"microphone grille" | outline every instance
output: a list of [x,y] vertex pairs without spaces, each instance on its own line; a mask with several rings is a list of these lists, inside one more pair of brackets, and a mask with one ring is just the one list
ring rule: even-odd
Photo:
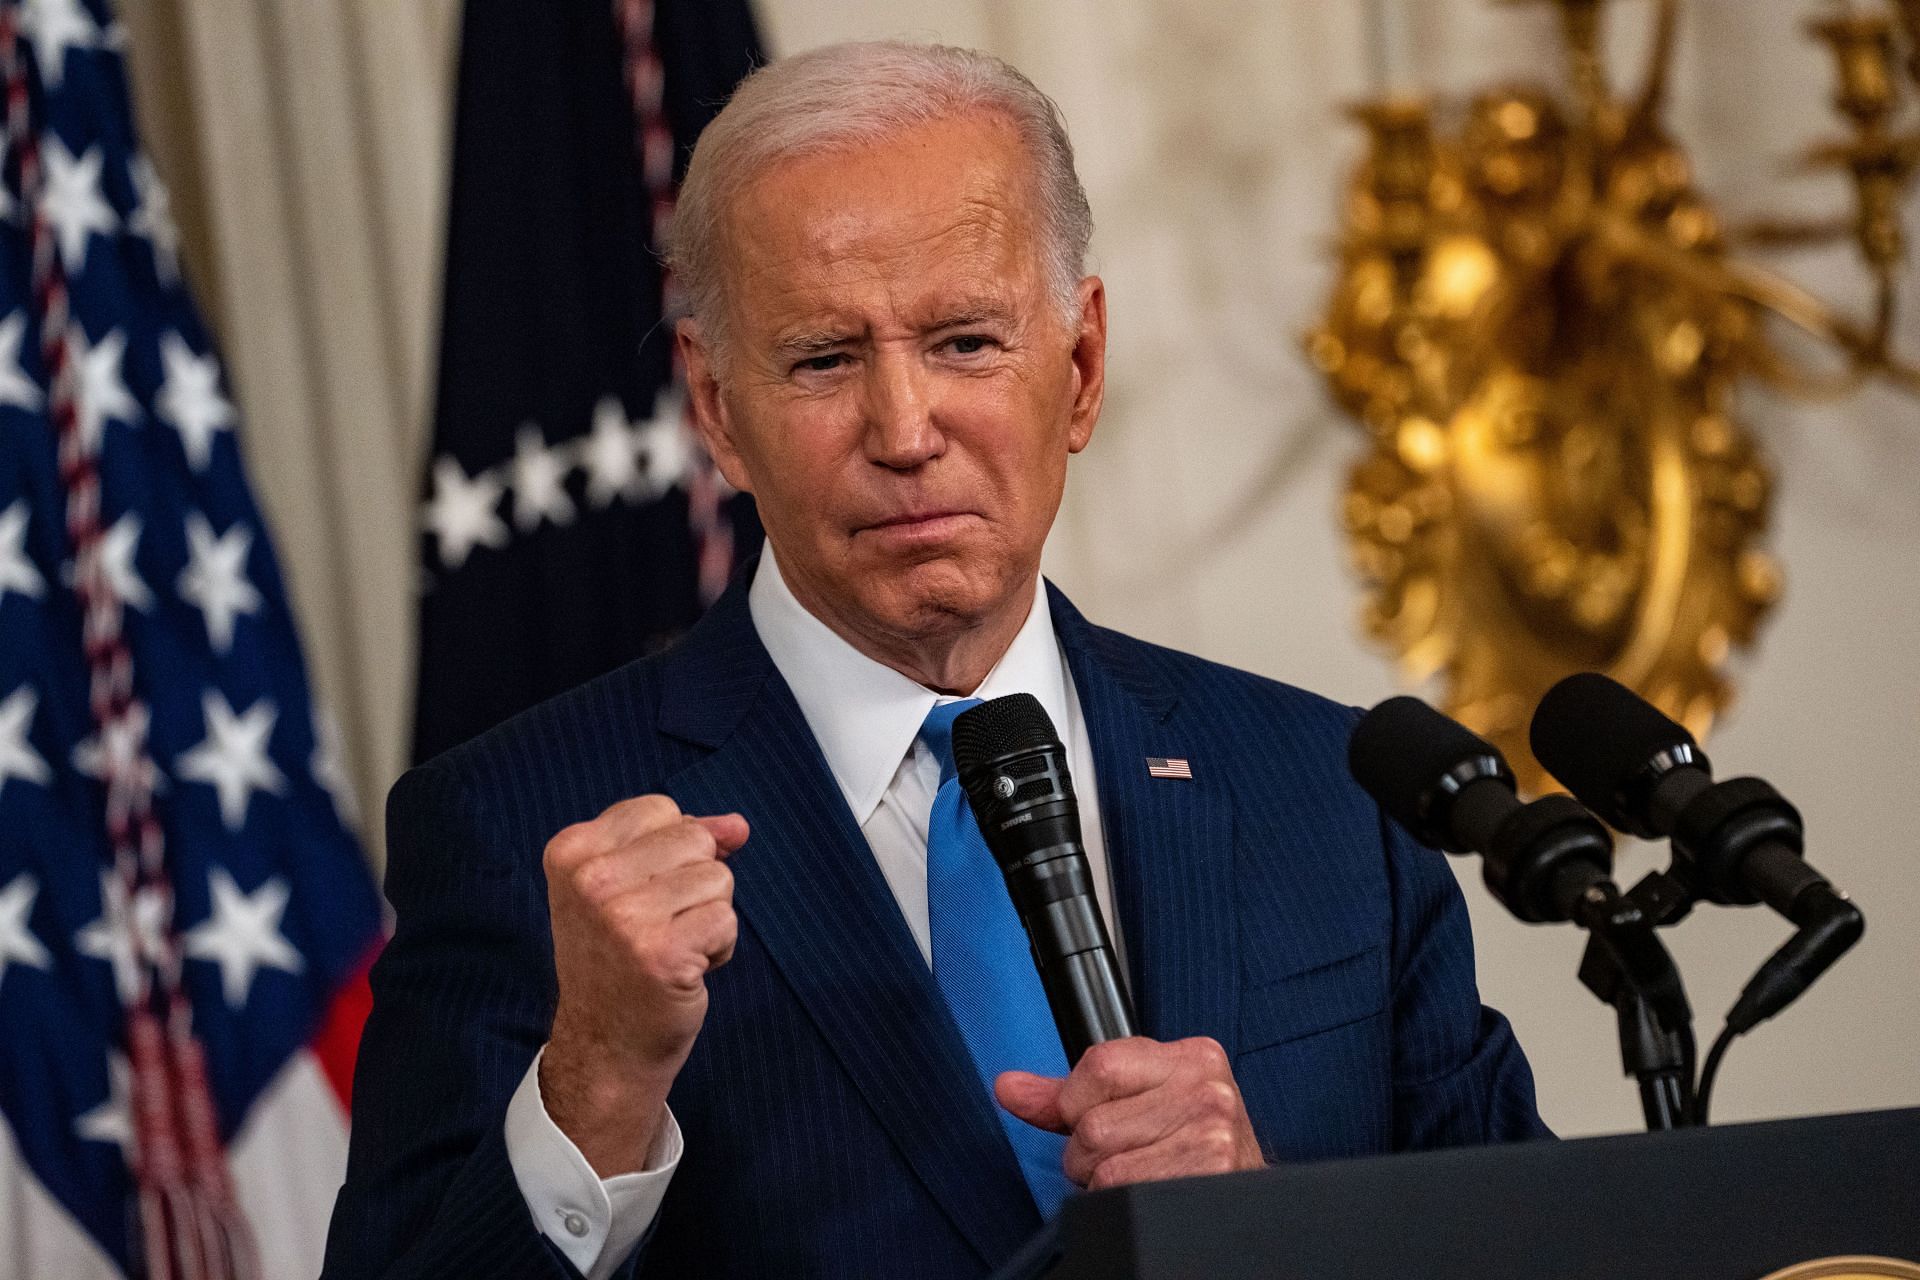
[[1450,842],[1446,832],[1434,824],[1434,792],[1446,775],[1465,762],[1489,758],[1499,760],[1499,753],[1491,744],[1415,697],[1399,696],[1380,703],[1361,717],[1349,740],[1349,768],[1353,777],[1389,815],[1426,843],[1446,848]]
[[1600,673],[1582,672],[1567,677],[1547,691],[1530,724],[1529,742],[1537,760],[1581,801],[1611,825],[1628,830],[1635,824],[1622,805],[1623,789],[1633,782],[1660,753],[1682,746],[1698,748],[1693,736],[1682,726],[1618,682]]
[[1055,728],[1041,703],[1032,694],[1018,693],[989,700],[960,714],[953,724],[953,748],[956,770],[963,782],[985,764],[1010,753],[1049,747],[1063,750]]

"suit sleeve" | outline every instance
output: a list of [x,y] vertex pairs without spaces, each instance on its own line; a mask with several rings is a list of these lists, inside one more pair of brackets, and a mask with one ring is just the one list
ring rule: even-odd
[[1443,855],[1416,843],[1399,827],[1383,818],[1393,910],[1392,1007],[1395,1028],[1392,1072],[1394,1150],[1426,1149],[1552,1136],[1538,1114],[1531,1069],[1505,1016],[1481,1004],[1476,983],[1470,926],[1464,899]]
[[395,933],[371,973],[374,1005],[364,1032],[356,1071],[348,1168],[331,1223],[322,1280],[392,1280],[483,1275],[511,1280],[576,1280],[578,1273],[537,1229],[516,1182],[505,1146],[504,1122],[509,1099],[550,1030],[555,991],[544,884],[537,863],[511,853],[488,831],[479,802],[444,766],[428,765],[404,775],[389,797],[387,896],[395,914]]

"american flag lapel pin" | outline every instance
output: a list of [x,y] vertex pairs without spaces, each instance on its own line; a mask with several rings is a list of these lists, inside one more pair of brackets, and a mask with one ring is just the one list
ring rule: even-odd
[[1146,757],[1146,764],[1149,777],[1159,779],[1176,779],[1191,780],[1193,776],[1189,760],[1183,758]]

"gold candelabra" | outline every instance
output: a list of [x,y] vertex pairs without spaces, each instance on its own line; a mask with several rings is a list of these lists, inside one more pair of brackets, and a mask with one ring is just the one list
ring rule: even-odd
[[[1367,585],[1366,628],[1395,651],[1408,679],[1443,678],[1447,710],[1500,745],[1531,787],[1545,780],[1525,747],[1526,717],[1545,689],[1572,670],[1607,670],[1703,735],[1730,698],[1726,658],[1748,644],[1781,590],[1778,566],[1762,548],[1773,482],[1766,461],[1735,413],[1735,389],[1754,378],[1801,397],[1839,397],[1876,378],[1920,395],[1920,365],[1894,348],[1903,246],[1901,208],[1920,156],[1910,99],[1920,79],[1920,0],[1878,0],[1870,10],[1839,3],[1807,27],[1834,55],[1845,135],[1812,150],[1806,162],[1847,175],[1855,197],[1851,216],[1817,221],[1771,219],[1729,228],[1695,182],[1687,153],[1665,125],[1667,88],[1682,0],[1660,0],[1647,67],[1637,93],[1616,96],[1600,51],[1604,0],[1546,0],[1559,8],[1568,92],[1521,85],[1482,93],[1453,114],[1408,97],[1357,106],[1369,147],[1348,189],[1336,287],[1307,348],[1342,406],[1365,426],[1371,445],[1350,474],[1342,512],[1355,564]],[[1873,313],[1861,321],[1750,260],[1751,252],[1850,239],[1873,283]],[[1791,358],[1770,332],[1779,321],[1810,334],[1838,358],[1817,369]]]

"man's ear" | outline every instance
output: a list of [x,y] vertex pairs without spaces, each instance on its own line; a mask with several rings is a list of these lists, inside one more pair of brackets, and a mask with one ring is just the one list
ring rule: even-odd
[[752,486],[734,439],[732,420],[722,392],[712,340],[693,318],[679,320],[676,327],[676,343],[686,378],[689,404],[696,429],[706,450],[730,485],[741,492],[752,493]]
[[1069,424],[1068,444],[1070,452],[1078,453],[1090,442],[1103,402],[1107,323],[1104,286],[1099,276],[1087,276],[1079,284],[1080,322],[1072,355],[1074,370],[1074,395]]

